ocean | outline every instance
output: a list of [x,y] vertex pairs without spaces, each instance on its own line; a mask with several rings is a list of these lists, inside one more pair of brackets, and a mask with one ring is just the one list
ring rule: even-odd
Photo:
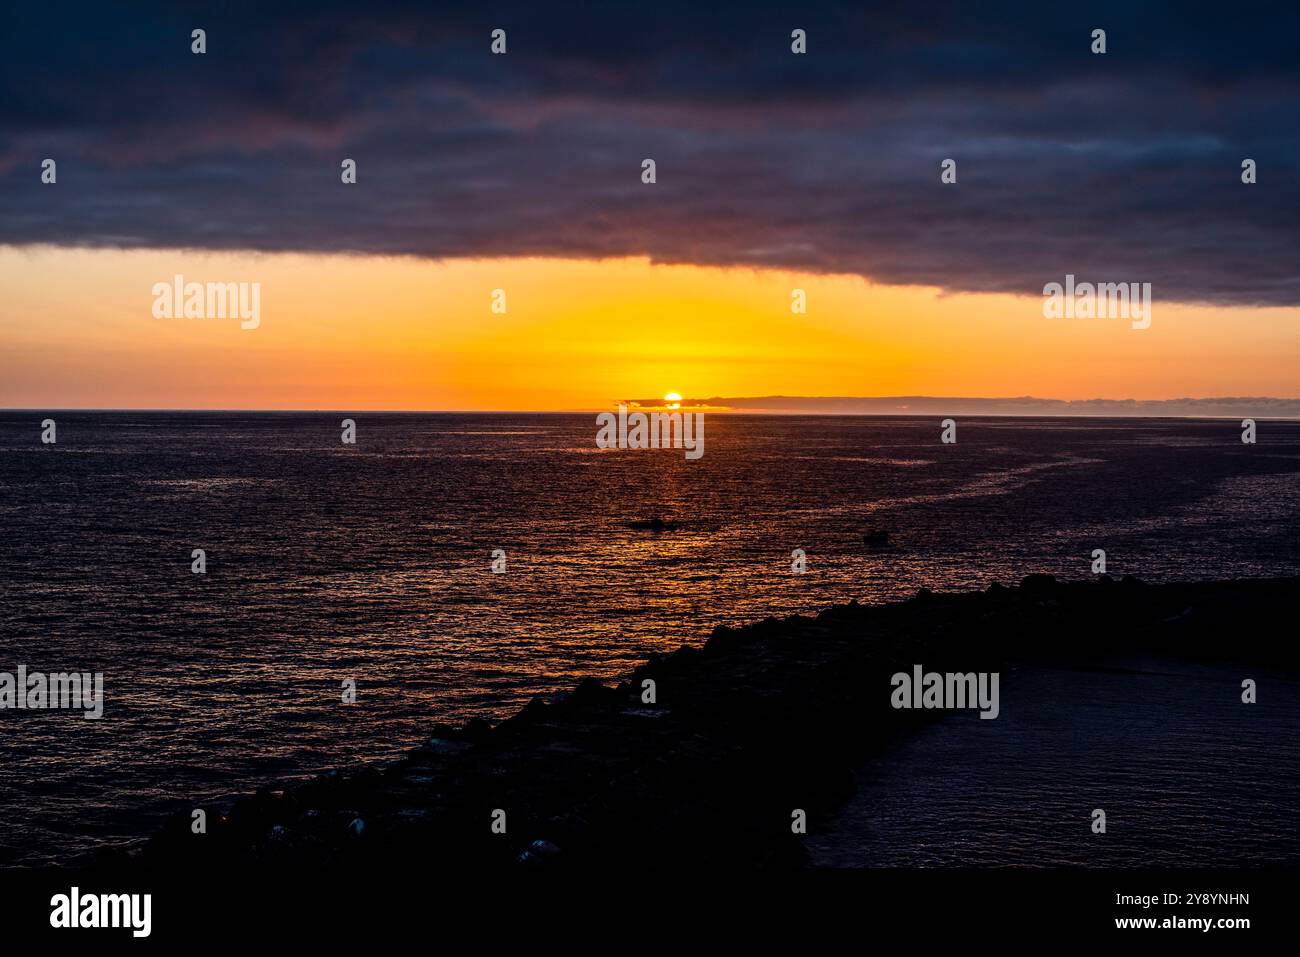
[[[941,444],[938,418],[708,416],[704,456],[688,462],[681,450],[599,450],[594,415],[0,411],[0,672],[103,672],[104,718],[66,711],[0,710],[0,866],[64,861],[145,836],[165,814],[199,800],[220,800],[358,762],[384,762],[423,740],[435,722],[504,717],[534,696],[567,691],[583,676],[614,678],[655,652],[703,642],[713,627],[820,609],[837,601],[887,602],[928,589],[978,589],[1040,571],[1080,580],[1091,575],[1094,549],[1105,549],[1108,573],[1161,580],[1300,575],[1300,423],[1260,422],[1258,444],[1245,445],[1235,421],[1075,419],[960,419],[955,444]],[[861,536],[869,527],[889,530],[889,548],[867,548]],[[655,516],[678,526],[658,533],[629,527]],[[356,445],[340,442],[342,418],[357,421]],[[41,420],[57,421],[57,443],[41,444]],[[193,549],[206,552],[206,574],[192,573]],[[803,549],[807,572],[792,574],[795,549]],[[344,681],[355,681],[356,703],[342,703]],[[495,551],[504,550],[505,572],[493,572]]]
[[[1295,817],[1300,786],[1300,678],[1257,665],[1174,660],[1148,657],[1105,660],[1090,667],[1015,666],[1002,676],[1002,700],[1015,703],[992,722],[965,711],[927,726],[882,758],[869,761],[858,771],[856,794],[807,840],[812,865],[823,867],[1049,867],[1148,868],[1300,866],[1300,831]],[[1267,707],[1243,705],[1239,696],[1243,675],[1267,689]],[[1105,812],[1106,832],[1092,831],[1096,809]]]

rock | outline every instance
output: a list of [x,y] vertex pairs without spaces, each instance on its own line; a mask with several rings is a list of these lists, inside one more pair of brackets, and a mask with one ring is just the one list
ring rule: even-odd
[[535,865],[545,863],[556,857],[560,854],[560,848],[549,841],[540,839],[534,841],[529,848],[519,855],[516,859],[518,863],[526,865]]
[[[1300,651],[1275,639],[1275,621],[1300,618],[1300,580],[1145,585],[1135,579],[1058,582],[1052,575],[1034,575],[1017,586],[958,595],[920,590],[912,601],[882,605],[837,605],[817,615],[767,619],[759,626],[714,629],[713,651],[677,651],[626,675],[616,689],[588,679],[555,705],[530,707],[542,720],[494,726],[480,719],[461,729],[436,725],[428,742],[383,773],[326,774],[282,794],[267,791],[235,803],[227,821],[194,840],[187,814],[177,814],[145,849],[140,866],[277,865],[420,867],[450,876],[520,864],[604,874],[640,866],[642,846],[689,868],[801,866],[788,826],[790,807],[835,807],[852,783],[850,770],[863,755],[882,753],[933,717],[892,709],[885,693],[891,674],[920,662],[933,671],[1000,670],[1017,662],[1169,649],[1190,657],[1231,655],[1300,670]],[[490,808],[509,807],[511,835],[548,834],[526,846],[488,830]],[[641,705],[641,679],[652,676],[672,708]]]
[[617,691],[608,687],[595,678],[588,677],[583,679],[568,697],[568,701],[575,704],[597,704],[608,700],[611,695],[617,697]]
[[469,742],[453,740],[440,737],[431,737],[425,744],[425,749],[438,754],[458,754],[467,750],[472,746]]
[[1050,591],[1057,588],[1058,582],[1054,575],[1039,573],[1034,573],[1024,577],[1021,582],[1020,587],[1027,592],[1037,592]]

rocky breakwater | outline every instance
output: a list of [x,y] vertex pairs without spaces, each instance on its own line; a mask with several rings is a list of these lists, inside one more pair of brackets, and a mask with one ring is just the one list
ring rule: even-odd
[[837,605],[815,616],[772,619],[738,629],[718,628],[704,645],[654,657],[614,688],[590,679],[551,703],[535,700],[507,721],[434,727],[429,741],[392,766],[330,773],[284,792],[262,791],[227,808],[207,807],[207,833],[193,833],[191,811],[179,813],[138,852],[103,864],[171,873],[180,870],[417,866],[430,873],[529,868],[790,867],[805,861],[801,840],[791,827],[794,811],[805,811],[810,830],[852,791],[854,767],[921,723],[947,712],[892,708],[890,676],[917,665],[949,672],[997,671],[1009,661],[1066,660],[1107,654],[1145,652],[1250,661],[1294,668],[1299,660],[1292,637],[1300,608],[1300,580],[1149,585],[1132,579],[1067,583],[1032,575],[1019,585],[963,594],[920,594],[898,605]]

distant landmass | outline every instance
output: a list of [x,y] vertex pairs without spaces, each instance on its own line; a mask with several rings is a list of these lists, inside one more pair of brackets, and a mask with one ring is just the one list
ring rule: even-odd
[[[706,408],[731,411],[789,414],[895,414],[899,415],[942,414],[1029,416],[1104,416],[1300,418],[1300,398],[1251,397],[1181,398],[1157,400],[1113,399],[1061,400],[1027,396],[999,398],[914,396],[856,397],[816,397],[775,395],[755,397],[717,397],[683,399],[681,408]],[[662,407],[663,400],[652,399],[626,400],[633,405]]]

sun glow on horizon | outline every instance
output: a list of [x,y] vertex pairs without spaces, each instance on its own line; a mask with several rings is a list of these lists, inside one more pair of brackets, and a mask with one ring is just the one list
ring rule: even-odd
[[[1296,395],[1300,332],[1296,309],[1163,305],[1150,329],[1134,332],[1125,321],[1044,319],[1041,296],[944,293],[936,288],[875,285],[856,276],[653,263],[644,258],[443,260],[346,255],[1,247],[0,269],[0,407],[525,411],[601,411],[617,396],[650,396],[673,380],[663,403],[679,409],[691,396],[1034,396],[1061,399]],[[261,289],[261,327],[244,331],[236,320],[152,318],[153,286],[180,273],[197,282],[259,282]],[[806,291],[807,313],[791,311],[793,289]],[[493,290],[505,291],[505,311],[493,311]]]

